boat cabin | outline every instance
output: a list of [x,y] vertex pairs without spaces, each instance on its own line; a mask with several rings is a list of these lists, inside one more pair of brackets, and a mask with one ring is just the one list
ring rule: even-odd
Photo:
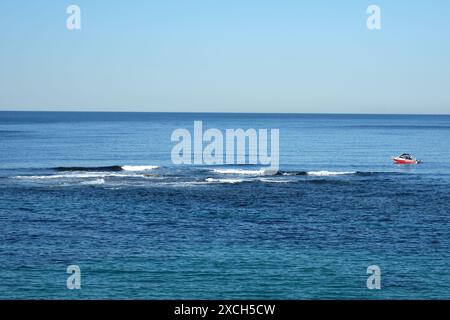
[[399,158],[409,160],[413,160],[412,156],[410,154],[406,153],[402,154],[399,156]]

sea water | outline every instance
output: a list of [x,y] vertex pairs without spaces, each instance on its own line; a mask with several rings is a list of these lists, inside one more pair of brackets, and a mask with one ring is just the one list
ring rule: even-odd
[[[91,299],[377,299],[387,298],[400,299],[450,298],[450,116],[269,114],[5,112],[0,112],[0,298]],[[174,165],[171,160],[171,133],[178,128],[193,128],[194,121],[202,121],[205,128],[280,129],[280,171],[268,174],[259,165]],[[372,265],[380,266],[381,274],[381,290],[369,290],[366,285],[367,268]],[[78,265],[81,271],[81,290],[69,290],[66,285],[68,265]],[[411,153],[423,161],[420,165],[399,166],[392,163],[391,157],[404,152]]]

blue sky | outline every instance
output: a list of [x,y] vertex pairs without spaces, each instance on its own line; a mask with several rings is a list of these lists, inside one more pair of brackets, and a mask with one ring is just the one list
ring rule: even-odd
[[[62,1],[48,0],[0,0],[0,110],[153,111],[198,112],[274,112],[389,113],[450,113],[450,1],[349,1],[249,0],[206,1],[202,0],[128,1],[84,0]],[[82,12],[82,30],[69,32],[66,28],[66,7],[71,4],[79,5]],[[366,27],[366,8],[372,4],[380,5],[382,14],[382,30],[370,32]]]

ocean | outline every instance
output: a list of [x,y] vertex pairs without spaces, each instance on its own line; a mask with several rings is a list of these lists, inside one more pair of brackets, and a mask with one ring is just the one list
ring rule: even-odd
[[[450,116],[400,115],[262,114],[145,113],[0,112],[0,299],[450,299]],[[178,128],[192,129],[195,120],[203,121],[203,127],[224,130],[228,128],[277,128],[280,133],[280,168],[269,174],[260,165],[175,165],[171,160],[171,133]],[[70,275],[66,272],[68,265],[78,265],[81,271],[81,290],[68,290],[66,281]],[[367,268],[374,264],[381,269],[381,289],[369,290]],[[417,165],[394,165],[390,157],[409,151],[423,162]]]

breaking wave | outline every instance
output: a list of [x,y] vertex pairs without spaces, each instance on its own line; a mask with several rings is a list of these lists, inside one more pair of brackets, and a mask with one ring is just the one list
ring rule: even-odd
[[278,175],[287,176],[301,176],[306,175],[309,173],[305,171],[280,171],[276,174]]
[[280,171],[269,169],[250,170],[240,169],[214,169],[213,172],[221,174],[243,175],[258,176],[274,176],[278,175],[283,176],[328,176],[351,175],[359,174],[364,175],[369,175],[373,173],[366,173],[354,171]]
[[295,183],[298,181],[294,180],[285,180],[281,179],[265,178],[258,178],[242,179],[234,178],[236,179],[230,178],[225,178],[221,179],[215,178],[209,178],[205,179],[205,182],[210,183],[221,183],[226,184],[226,183],[230,184],[245,183],[243,182],[254,183],[260,183],[258,182],[267,183]]
[[13,178],[18,179],[40,180],[45,179],[76,179],[93,178],[116,177],[129,177],[132,175],[126,174],[117,173],[97,172],[92,172],[90,173],[72,173],[68,174],[48,175],[43,175],[21,176],[16,176]]
[[278,170],[268,169],[250,170],[240,169],[214,169],[213,172],[221,174],[245,175],[260,176],[267,176],[276,175],[278,174]]
[[369,176],[381,174],[396,174],[398,173],[388,172],[371,172],[351,171],[279,171],[277,175],[288,176],[333,176],[350,175],[365,176]]
[[101,179],[97,179],[92,181],[86,181],[81,183],[81,184],[86,185],[101,185],[105,184],[105,180],[103,178],[99,178]]
[[205,181],[209,183],[227,183],[234,184],[244,182],[247,180],[241,179],[223,179],[207,178]]
[[153,170],[159,168],[158,166],[137,166],[127,165],[121,166],[116,165],[112,166],[90,167],[57,167],[53,169],[59,172],[110,172],[131,171],[144,171]]
[[132,166],[126,165],[121,168],[125,171],[147,171],[157,169],[160,167],[158,166]]
[[121,166],[105,166],[101,167],[58,167],[54,168],[55,171],[62,172],[75,172],[73,171],[82,172],[114,172],[121,171],[123,170]]
[[325,171],[311,171],[306,173],[308,174],[306,175],[313,176],[331,176],[348,175],[353,175],[358,173],[356,172],[343,172]]
[[[39,174],[10,176],[14,179],[32,183],[57,185],[62,183],[88,185],[115,185],[119,183],[129,186],[153,186],[174,185],[183,186],[217,184],[264,183],[299,183],[312,181],[307,177],[319,178],[325,182],[334,180],[339,176],[370,176],[385,173],[377,172],[339,171],[280,171],[267,168],[228,168],[224,167],[214,168],[175,168],[163,168],[157,171],[151,171],[160,167],[156,166],[139,166],[126,165],[120,166],[78,167],[62,167],[52,168],[52,172],[40,170]],[[347,180],[346,177],[339,180]]]

